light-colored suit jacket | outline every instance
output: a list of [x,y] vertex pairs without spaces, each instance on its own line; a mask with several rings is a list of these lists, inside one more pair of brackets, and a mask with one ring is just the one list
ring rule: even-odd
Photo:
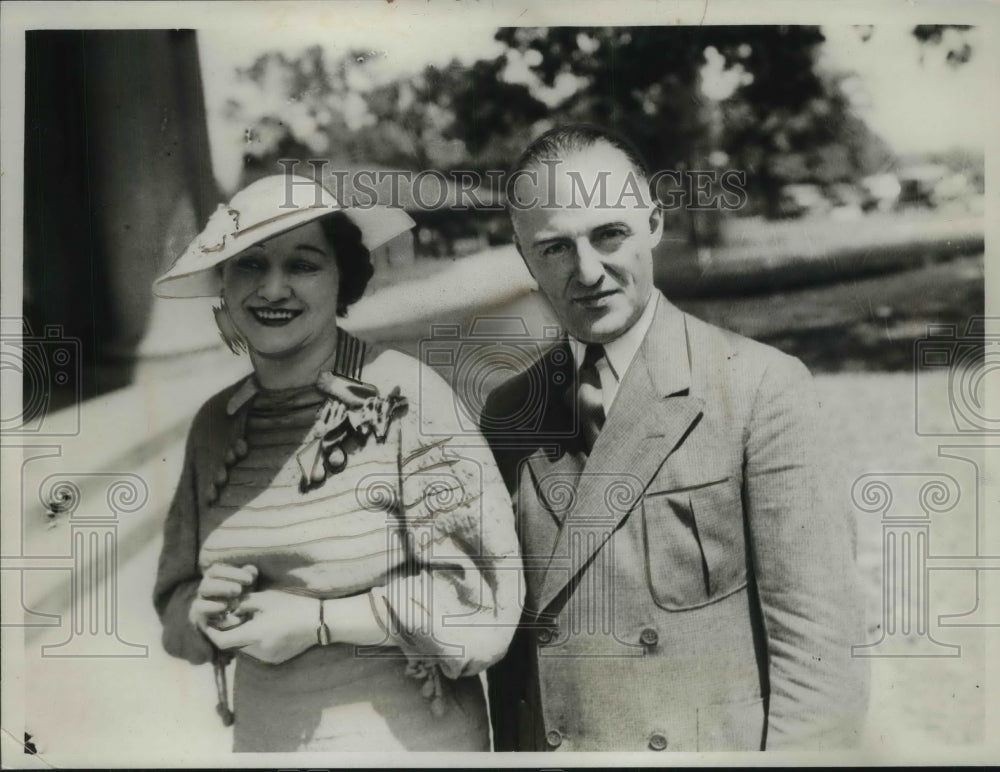
[[571,391],[575,377],[567,343],[557,345],[491,395],[484,410],[483,427],[514,500],[525,565],[527,597],[522,626],[506,658],[489,672],[496,750],[748,750],[843,743],[857,729],[867,697],[865,671],[850,655],[850,645],[861,642],[861,602],[857,586],[850,512],[832,510],[824,503],[813,390],[809,373],[799,361],[776,350],[702,322],[661,299],[652,324],[623,381],[589,458],[580,449]]

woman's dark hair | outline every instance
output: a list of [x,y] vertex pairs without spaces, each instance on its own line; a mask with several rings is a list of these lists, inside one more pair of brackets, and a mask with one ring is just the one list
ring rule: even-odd
[[374,272],[369,250],[363,245],[361,231],[356,225],[341,212],[334,212],[317,219],[327,240],[334,252],[340,277],[340,281],[337,302],[337,315],[341,317],[345,316],[349,307],[361,298]]

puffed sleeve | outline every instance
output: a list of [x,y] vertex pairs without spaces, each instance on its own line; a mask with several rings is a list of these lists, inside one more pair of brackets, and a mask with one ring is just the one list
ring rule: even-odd
[[853,555],[851,514],[830,506],[825,481],[831,472],[824,460],[818,406],[810,374],[798,360],[786,356],[768,366],[754,401],[745,456],[745,505],[752,541],[754,566],[767,639],[770,685],[767,749],[820,747],[855,743],[867,701],[867,673],[864,663],[851,656],[851,646],[862,640],[860,617],[861,602]]
[[428,368],[422,368],[419,401],[410,400],[409,410],[400,424],[398,465],[401,526],[395,548],[405,551],[404,568],[383,587],[372,590],[376,617],[410,658],[437,663],[446,677],[455,678],[476,674],[502,658],[520,619],[523,594],[521,563],[510,499],[488,447],[476,428],[458,425],[455,416],[454,396],[448,384]]
[[182,473],[165,521],[163,544],[159,559],[153,599],[154,605],[163,626],[162,643],[167,653],[195,664],[206,663],[212,659],[214,648],[210,641],[188,620],[188,612],[201,578],[197,563],[198,545],[198,506],[195,461],[195,438],[200,416],[196,418],[187,440]]

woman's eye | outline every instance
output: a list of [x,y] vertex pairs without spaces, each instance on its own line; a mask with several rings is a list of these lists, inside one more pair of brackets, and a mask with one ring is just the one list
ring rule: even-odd
[[236,261],[236,266],[238,270],[245,272],[258,272],[264,269],[264,262],[261,258],[249,257],[239,257]]
[[293,261],[290,267],[293,273],[302,274],[309,274],[317,272],[319,268],[317,265],[309,261],[303,260]]

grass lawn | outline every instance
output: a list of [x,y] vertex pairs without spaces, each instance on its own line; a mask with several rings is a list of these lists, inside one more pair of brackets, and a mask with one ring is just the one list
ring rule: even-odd
[[814,372],[909,371],[913,367],[913,343],[926,335],[928,324],[955,324],[960,336],[970,316],[984,313],[984,267],[983,254],[883,275],[776,293],[733,298],[676,300],[677,305],[699,318],[773,345],[802,359]]

